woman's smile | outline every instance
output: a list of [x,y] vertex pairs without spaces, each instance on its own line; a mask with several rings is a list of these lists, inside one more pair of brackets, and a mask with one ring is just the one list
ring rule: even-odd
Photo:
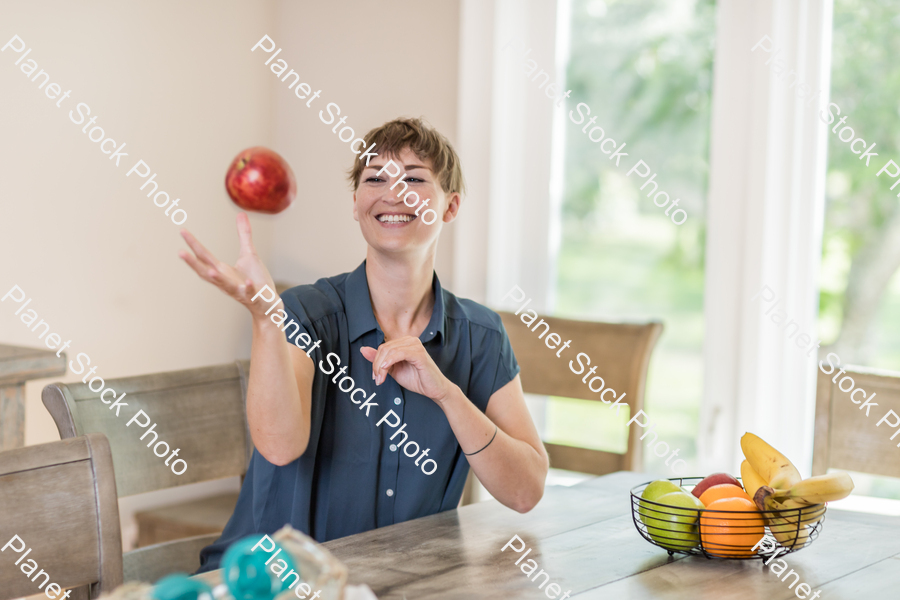
[[414,214],[393,212],[378,213],[375,218],[383,227],[390,228],[397,228],[407,226],[418,217]]

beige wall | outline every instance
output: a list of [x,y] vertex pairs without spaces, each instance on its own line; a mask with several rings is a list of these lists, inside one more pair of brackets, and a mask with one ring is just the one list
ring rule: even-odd
[[[271,268],[275,277],[291,283],[303,283],[354,269],[365,257],[365,243],[352,214],[352,196],[344,175],[356,156],[318,116],[329,102],[336,102],[360,138],[370,129],[398,116],[423,117],[455,143],[457,117],[459,0],[430,1],[398,0],[379,1],[355,0],[333,3],[280,1],[278,23],[270,35],[283,50],[278,56],[301,74],[301,80],[323,93],[309,107],[270,72],[270,78],[278,83],[274,91],[277,120],[275,140],[295,169],[298,181],[298,200],[275,225],[276,243]],[[451,285],[452,238],[450,228],[445,227],[439,248],[436,269],[444,285]],[[259,71],[266,71],[265,56],[253,57]]]
[[[230,160],[242,147],[272,143],[271,83],[246,52],[252,40],[274,20],[274,4],[256,2],[252,10],[244,3],[155,1],[138,4],[110,2],[75,3],[59,2],[4,3],[0,11],[0,46],[17,33],[33,50],[21,64],[31,57],[71,94],[58,109],[17,67],[10,48],[0,54],[0,86],[2,93],[0,164],[4,165],[0,188],[0,265],[0,288],[3,294],[16,283],[33,299],[30,306],[66,340],[73,340],[67,354],[88,353],[100,376],[108,378],[221,363],[247,354],[244,310],[198,278],[176,256],[183,243],[174,224],[140,190],[135,175],[124,177],[138,157],[152,166],[163,189],[178,196],[189,217],[185,225],[222,259],[233,260],[237,250],[233,221],[236,211],[224,192],[223,177]],[[68,112],[83,100],[98,122],[130,154],[117,169],[69,118]],[[26,444],[36,444],[59,439],[55,428],[39,397],[46,380],[27,386]],[[9,300],[0,304],[0,343],[35,346],[41,343],[15,316]],[[123,524],[129,525],[128,513],[143,500],[123,501]],[[259,234],[271,229],[271,219],[257,219]]]
[[[2,212],[0,223],[0,256],[4,256],[0,285],[4,293],[15,283],[34,299],[30,305],[66,340],[71,339],[70,358],[80,351],[89,354],[99,376],[111,377],[191,367],[235,359],[246,324],[240,307],[200,280],[176,255],[184,245],[177,228],[140,190],[136,175],[124,176],[139,157],[152,166],[163,189],[179,197],[189,216],[185,225],[223,259],[232,261],[237,249],[233,221],[236,211],[224,192],[223,177],[230,160],[243,146],[271,143],[271,81],[252,64],[244,46],[271,21],[273,11],[263,4],[251,12],[235,1],[214,10],[213,3],[184,3],[172,1],[138,5],[102,2],[75,5],[66,2],[4,3],[0,38],[5,42],[16,33],[33,49],[29,55],[71,94],[58,109],[17,67],[10,48],[0,55],[0,81],[3,89]],[[86,101],[97,121],[129,154],[118,169],[69,118],[69,110]],[[29,385],[27,443],[35,444],[59,438],[39,399],[40,384]],[[20,322],[8,300],[0,305],[0,342],[33,346],[41,342]],[[272,223],[260,223],[263,233]]]
[[[138,189],[141,181],[124,175],[139,158],[150,164],[164,190],[178,197],[189,218],[185,224],[221,259],[232,263],[238,251],[233,221],[237,211],[225,195],[222,178],[237,151],[252,145],[268,145],[289,159],[298,178],[298,201],[282,216],[252,216],[257,246],[276,278],[301,283],[352,269],[362,260],[366,248],[350,211],[350,195],[343,176],[354,155],[323,123],[277,80],[250,47],[266,33],[284,48],[280,55],[322,93],[319,108],[334,100],[360,133],[397,115],[422,116],[455,141],[459,2],[351,1],[334,4],[314,2],[185,2],[156,0],[139,3],[96,2],[75,4],[64,2],[4,3],[0,9],[0,46],[17,33],[31,49],[30,57],[71,95],[59,108],[21,72],[10,49],[0,54],[0,165],[0,296],[17,284],[33,299],[30,306],[66,340],[72,339],[68,357],[84,351],[105,378],[209,365],[249,356],[248,322],[243,309],[197,278],[176,256],[184,244],[175,225]],[[126,146],[127,157],[117,169],[67,116],[78,102],[86,102],[108,135]],[[26,444],[58,440],[56,429],[39,399],[46,380],[27,385]],[[211,486],[189,487],[121,501],[125,541],[134,534],[132,511],[208,492]],[[41,342],[13,314],[17,307],[0,302],[0,344],[38,346]],[[437,269],[446,285],[451,281],[451,237],[445,229]],[[236,488],[231,479],[212,487]],[[62,381],[80,379],[70,373]]]

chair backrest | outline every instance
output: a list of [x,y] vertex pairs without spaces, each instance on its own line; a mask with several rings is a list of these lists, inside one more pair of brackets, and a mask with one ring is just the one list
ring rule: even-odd
[[[89,586],[89,596],[94,598],[117,587],[123,580],[121,535],[111,451],[107,439],[101,434],[96,433],[65,440],[0,452],[0,519],[3,530],[0,548],[14,542],[0,554],[0,597],[13,598],[38,594],[54,583],[63,589],[77,588],[77,592],[69,597],[87,597],[85,586]],[[31,569],[32,574],[29,578],[22,568]],[[13,564],[20,558],[24,559],[17,567]],[[33,570],[30,560],[38,565]]]
[[155,544],[137,549],[126,553],[124,557],[123,568],[125,581],[138,581],[154,583],[164,576],[177,572],[194,573],[200,566],[200,556],[201,550],[215,542],[222,535],[217,533],[196,536]]
[[[246,421],[243,380],[247,362],[243,362],[110,380],[104,384],[119,396],[126,393],[118,418],[111,399],[112,394],[107,394],[106,403],[101,401],[102,391],[91,391],[89,383],[54,384],[43,388],[42,401],[54,419],[62,439],[93,432],[106,434],[113,454],[118,495],[122,497],[177,486],[245,474],[253,448]],[[163,446],[155,447],[164,441],[171,451],[179,449],[178,457],[188,465],[180,476],[171,468],[177,461],[174,457],[166,467],[167,455]],[[149,416],[149,421],[142,416],[129,426],[125,426],[140,410]]]
[[[545,316],[540,318],[549,325],[549,332],[538,320],[530,326],[537,330],[532,331],[519,315],[499,311],[521,370],[521,382],[526,393],[599,401],[601,394],[590,391],[587,384],[569,368],[568,363],[581,351],[591,358],[591,366],[598,366],[596,374],[602,377],[606,388],[614,388],[617,398],[626,393],[624,404],[628,404],[631,416],[643,408],[645,385],[650,356],[663,328],[662,323],[656,321],[637,324],[581,321]],[[626,454],[621,454],[557,444],[545,443],[552,467],[600,475],[621,470],[641,470],[643,461],[639,425],[634,423],[629,426]],[[545,341],[551,332],[558,334],[563,341],[572,340],[571,346],[559,359],[555,355],[559,350],[551,350]]]
[[[45,387],[42,394],[43,403],[52,415],[62,439],[90,432],[101,432],[107,436],[112,450],[118,495],[122,497],[176,486],[245,474],[253,449],[246,418],[245,402],[250,361],[238,361],[229,364],[110,380],[104,383],[128,404],[117,418],[109,405],[101,402],[102,390],[95,392],[88,387],[90,383],[56,384]],[[127,552],[122,559],[124,571],[130,580],[154,582],[162,575],[178,571],[191,572],[199,568],[199,549],[217,539],[218,534],[169,541]],[[171,449],[180,449],[178,456],[186,461],[188,468],[182,475],[176,475],[163,459],[154,455],[153,448],[159,441],[165,441]],[[125,425],[140,409],[150,416],[150,424],[143,428],[137,427],[144,419]],[[142,442],[141,438],[153,424],[159,439],[150,434]]]
[[[880,427],[875,425],[891,410],[900,416],[900,373],[853,366],[846,366],[843,374],[836,378],[837,373],[825,374],[818,368],[813,462],[812,475],[824,474],[830,467],[892,477],[900,477],[900,463],[897,459],[897,446],[900,442],[900,436],[890,439],[898,430],[890,427],[899,420],[889,417]],[[866,398],[873,398],[873,405],[860,410]],[[838,389],[842,382],[845,391]],[[855,392],[858,387],[863,392]],[[843,381],[849,377],[851,381]]]
[[58,358],[53,351],[22,347],[11,346],[0,344],[0,409],[0,451],[25,446],[25,383],[30,380],[61,375],[66,372],[67,359],[64,352]]

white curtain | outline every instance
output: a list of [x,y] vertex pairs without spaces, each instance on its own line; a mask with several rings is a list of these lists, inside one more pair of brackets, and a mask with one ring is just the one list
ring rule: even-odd
[[563,143],[559,133],[553,138],[553,120],[562,116],[565,106],[557,107],[523,72],[522,44],[531,49],[530,55],[560,86],[563,79],[562,53],[557,52],[557,25],[568,20],[557,20],[558,2],[545,0],[462,0],[460,59],[459,152],[466,168],[469,193],[463,208],[466,217],[455,223],[454,250],[454,279],[457,293],[499,308],[513,306],[501,298],[516,284],[531,297],[537,311],[548,311],[554,272],[560,186],[561,151],[554,154],[554,145]]
[[[745,431],[755,432],[788,455],[806,476],[811,466],[817,351],[798,347],[797,340],[804,332],[816,342],[817,282],[823,220],[826,131],[815,115],[827,102],[829,84],[832,8],[830,0],[788,2],[749,0],[728,0],[718,5],[714,76],[711,163],[705,281],[705,359],[704,392],[698,448],[701,471],[735,470],[742,459],[738,440]],[[766,35],[771,41],[751,50]],[[765,285],[771,291],[752,299]],[[785,327],[791,318],[798,325]],[[819,89],[821,94],[807,104]]]
[[[564,103],[560,108],[524,74],[523,43],[529,54],[560,88],[564,83],[565,53],[559,50],[567,46],[565,38],[567,0],[515,0],[461,0],[458,152],[465,166],[469,192],[462,208],[466,216],[454,223],[454,292],[496,308],[518,308],[504,296],[514,286],[518,286],[533,300],[529,306],[544,315],[552,311],[561,186]],[[527,396],[528,405],[539,431],[543,431],[545,406],[543,398]],[[485,500],[491,496],[479,485],[475,500]],[[557,26],[564,32],[557,36]]]

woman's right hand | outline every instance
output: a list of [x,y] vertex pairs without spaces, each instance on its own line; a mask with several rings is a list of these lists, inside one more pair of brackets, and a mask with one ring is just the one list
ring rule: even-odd
[[203,279],[215,285],[221,290],[248,308],[254,317],[264,317],[268,306],[263,302],[252,302],[252,297],[267,284],[271,290],[275,290],[275,286],[267,269],[258,256],[252,242],[252,233],[248,217],[244,212],[237,215],[237,226],[240,242],[240,256],[233,267],[220,261],[210,252],[185,228],[180,233],[194,253],[181,250],[178,255]]

